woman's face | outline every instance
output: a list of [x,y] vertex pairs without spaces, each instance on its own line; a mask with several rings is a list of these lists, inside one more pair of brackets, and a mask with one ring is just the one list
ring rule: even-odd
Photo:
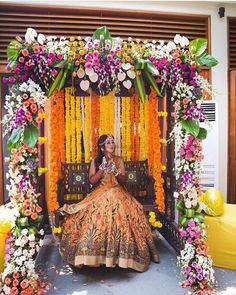
[[115,149],[115,145],[114,140],[113,138],[107,138],[105,142],[105,144],[104,149],[105,153],[114,153]]

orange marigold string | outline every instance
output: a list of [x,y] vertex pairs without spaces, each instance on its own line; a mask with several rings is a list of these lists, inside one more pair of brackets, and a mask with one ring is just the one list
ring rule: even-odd
[[152,88],[149,98],[148,105],[149,103],[148,110],[149,118],[148,127],[148,137],[149,143],[148,148],[148,152],[149,170],[155,181],[156,203],[160,212],[163,212],[165,209],[165,201],[163,185],[164,182],[162,176],[161,150],[160,137],[161,134],[158,119],[158,100],[155,93]]
[[49,166],[50,164],[49,181],[49,194],[47,199],[48,211],[51,212],[57,209],[59,205],[57,201],[57,182],[59,178],[60,174],[61,166],[61,162],[65,162],[64,141],[64,120],[61,118],[64,118],[64,96],[65,98],[64,90],[59,91],[55,91],[51,99],[51,103],[50,126],[50,145],[49,147],[50,151]]

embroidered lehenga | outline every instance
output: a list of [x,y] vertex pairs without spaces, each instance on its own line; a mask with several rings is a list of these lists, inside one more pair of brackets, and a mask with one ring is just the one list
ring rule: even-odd
[[65,205],[63,209],[68,214],[64,220],[62,230],[62,237],[60,245],[60,252],[62,256],[68,263],[78,267],[82,265],[87,265],[91,266],[105,264],[108,268],[117,265],[124,268],[131,268],[141,272],[147,269],[151,258],[158,263],[159,259],[158,254],[153,239],[152,234],[141,204],[124,189],[117,181],[113,173],[105,175],[101,183],[89,196],[79,203],[75,205]]

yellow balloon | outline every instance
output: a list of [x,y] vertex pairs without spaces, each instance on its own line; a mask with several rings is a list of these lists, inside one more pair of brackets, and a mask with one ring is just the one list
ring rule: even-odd
[[224,209],[224,198],[222,193],[218,190],[214,188],[209,188],[211,189],[206,190],[206,192],[199,197],[199,200],[204,203],[207,207],[205,210],[206,214],[210,215],[211,216],[219,216],[223,215]]

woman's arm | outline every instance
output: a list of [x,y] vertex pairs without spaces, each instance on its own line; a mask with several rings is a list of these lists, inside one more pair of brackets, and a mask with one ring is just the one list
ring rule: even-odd
[[119,172],[116,176],[117,180],[121,183],[124,184],[126,179],[125,172],[125,168],[124,163],[122,158],[120,158],[118,170]]
[[104,171],[99,169],[96,173],[95,160],[93,159],[90,166],[89,173],[89,180],[91,184],[96,184],[104,175]]

